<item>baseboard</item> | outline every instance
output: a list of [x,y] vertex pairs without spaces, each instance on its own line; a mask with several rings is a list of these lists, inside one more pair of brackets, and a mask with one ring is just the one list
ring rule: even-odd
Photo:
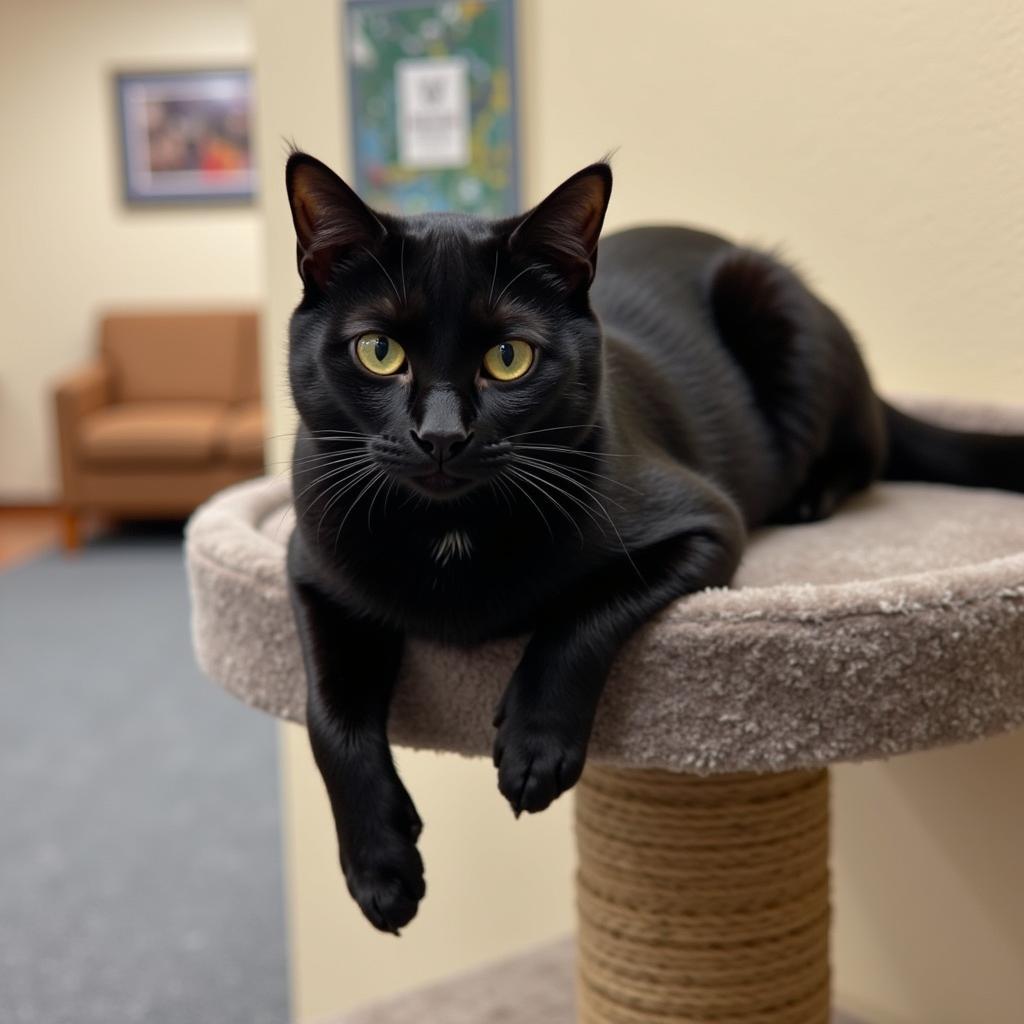
[[55,502],[30,502],[11,500],[0,498],[0,513],[6,512],[25,513],[36,513],[53,512],[58,511],[61,507],[59,503]]

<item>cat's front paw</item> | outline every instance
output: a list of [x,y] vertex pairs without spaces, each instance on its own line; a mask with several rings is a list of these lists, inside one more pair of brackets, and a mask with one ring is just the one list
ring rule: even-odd
[[358,850],[343,858],[343,869],[348,889],[366,917],[377,929],[397,935],[415,916],[426,889],[422,859],[411,838],[395,834],[387,836],[368,837],[360,841]]
[[375,783],[353,791],[361,793],[358,799],[351,794],[338,821],[338,834],[342,868],[349,891],[369,921],[379,930],[396,934],[414,918],[425,892],[424,864],[415,845],[422,831],[422,823],[410,795],[395,777],[391,785]]
[[583,769],[586,752],[586,738],[576,735],[572,728],[559,723],[543,725],[528,720],[522,721],[514,714],[500,715],[500,722],[494,745],[494,763],[498,770],[499,790],[509,802],[517,817],[524,811],[534,813],[546,809],[554,800],[578,781]]

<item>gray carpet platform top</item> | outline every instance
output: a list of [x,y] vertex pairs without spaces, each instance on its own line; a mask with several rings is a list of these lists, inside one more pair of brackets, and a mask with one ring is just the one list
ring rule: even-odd
[[[807,526],[767,529],[755,535],[733,588],[704,591],[676,603],[635,636],[616,662],[595,726],[590,756],[610,763],[704,773],[777,770],[880,757],[994,735],[1024,724],[1024,496],[930,485],[884,484],[850,502],[832,520]],[[205,672],[244,701],[282,717],[304,720],[304,678],[283,575],[289,496],[287,479],[248,482],[220,494],[197,512],[188,528],[187,553],[192,591],[194,644]],[[493,709],[522,649],[522,639],[462,650],[418,640],[409,645],[389,726],[394,742],[483,756],[491,750]],[[950,403],[905,403],[955,426],[1024,432],[1024,409]]]

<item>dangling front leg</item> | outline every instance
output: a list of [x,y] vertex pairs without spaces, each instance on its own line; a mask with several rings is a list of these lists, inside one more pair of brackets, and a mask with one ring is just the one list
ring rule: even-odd
[[621,646],[634,630],[675,599],[709,586],[727,585],[736,569],[743,547],[744,529],[735,507],[725,498],[706,514],[690,518],[685,531],[618,558],[559,602],[571,611],[543,622],[533,635],[501,701],[494,723],[498,730],[494,746],[494,762],[498,770],[499,789],[516,813],[540,811],[577,782],[582,772],[595,714],[612,663]]
[[289,545],[288,570],[291,597],[307,675],[308,693],[307,722],[312,751],[328,793],[336,827],[341,864],[350,892],[374,927],[397,934],[414,916],[425,891],[422,860],[415,846],[422,826],[415,808],[394,767],[386,734],[388,707],[401,660],[403,638],[399,632],[354,616],[326,592],[313,570],[297,529]]

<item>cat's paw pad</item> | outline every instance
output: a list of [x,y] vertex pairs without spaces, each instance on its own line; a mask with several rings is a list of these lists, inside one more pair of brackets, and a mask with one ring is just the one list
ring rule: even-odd
[[559,796],[577,782],[582,772],[585,758],[585,744],[553,730],[533,729],[520,730],[509,727],[509,719],[505,719],[497,735],[494,748],[494,762],[498,770],[499,790],[509,802],[517,818],[523,811],[534,813],[544,810]]
[[379,930],[397,935],[415,916],[426,889],[422,859],[413,844],[401,844],[375,854],[366,855],[354,863],[350,861],[344,868],[348,889],[370,923]]

